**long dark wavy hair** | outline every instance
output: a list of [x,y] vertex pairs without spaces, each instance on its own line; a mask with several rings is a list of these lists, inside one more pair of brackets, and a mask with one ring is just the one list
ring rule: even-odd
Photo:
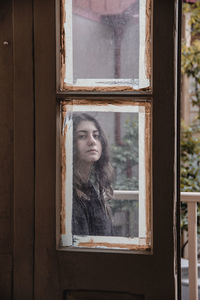
[[73,185],[77,193],[82,195],[83,197],[87,199],[87,195],[82,194],[81,188],[84,183],[79,172],[78,163],[78,157],[77,148],[76,141],[77,143],[76,136],[76,131],[79,124],[83,121],[90,121],[94,123],[96,127],[99,132],[99,137],[101,144],[102,148],[102,152],[101,156],[99,160],[93,163],[91,174],[93,177],[95,185],[98,187],[98,191],[101,199],[105,201],[105,197],[108,200],[112,198],[113,190],[111,184],[113,172],[112,165],[111,167],[109,156],[109,152],[107,139],[100,125],[96,119],[90,115],[86,113],[73,113]]

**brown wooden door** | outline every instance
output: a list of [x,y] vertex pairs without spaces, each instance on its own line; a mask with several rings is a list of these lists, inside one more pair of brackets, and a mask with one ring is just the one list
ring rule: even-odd
[[[176,12],[177,8],[177,1],[173,0],[165,1],[154,1],[153,8],[153,108],[152,155],[152,181],[153,207],[152,211],[153,231],[153,253],[149,254],[139,252],[131,253],[116,251],[81,250],[75,251],[66,251],[58,247],[59,230],[56,226],[56,218],[59,214],[56,204],[59,188],[56,184],[56,176],[59,176],[59,169],[56,165],[59,159],[59,150],[56,146],[56,138],[58,134],[56,124],[60,122],[59,115],[59,99],[63,97],[61,91],[56,95],[56,31],[60,29],[56,28],[56,16],[60,15],[54,0],[43,1],[33,0],[33,29],[29,23],[33,37],[33,70],[34,111],[28,113],[34,117],[34,155],[34,169],[30,168],[35,180],[30,179],[35,189],[33,193],[35,200],[31,210],[34,219],[34,237],[33,280],[29,279],[34,289],[33,299],[53,299],[78,300],[103,299],[127,300],[142,299],[149,300],[162,299],[171,300],[177,298],[177,258],[176,241],[177,235],[175,217],[177,179],[175,170],[176,166],[176,137],[177,133],[176,122],[178,113],[176,108],[177,102],[176,70],[177,62],[176,52],[177,28]],[[25,216],[21,223],[19,230],[23,230],[22,225],[26,226],[29,217]],[[16,281],[15,291],[19,291],[21,285],[20,280]],[[16,7],[21,8],[24,1],[16,1]],[[148,93],[143,93],[142,96],[149,97]],[[18,211],[18,221],[22,212]],[[21,124],[26,124],[24,120],[20,120]],[[33,228],[31,221],[28,228]],[[115,97],[121,97],[120,92]],[[16,249],[21,248],[18,243]],[[19,273],[19,278],[24,277]],[[23,274],[31,274],[27,271]],[[21,169],[17,164],[16,168]],[[127,97],[132,96],[127,93]],[[28,132],[32,132],[31,127]],[[27,266],[31,266],[30,261]],[[76,93],[72,94],[77,97]]]

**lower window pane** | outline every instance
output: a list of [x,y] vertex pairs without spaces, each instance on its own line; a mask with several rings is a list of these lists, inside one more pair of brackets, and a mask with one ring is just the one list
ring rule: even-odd
[[61,103],[62,111],[61,157],[62,169],[61,234],[61,246],[72,247],[130,249],[151,249],[151,222],[150,218],[151,198],[151,105],[145,102],[113,101],[109,103],[98,101],[74,100]]

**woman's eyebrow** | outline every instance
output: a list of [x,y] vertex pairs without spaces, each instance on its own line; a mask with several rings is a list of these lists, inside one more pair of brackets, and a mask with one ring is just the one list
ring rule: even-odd
[[86,130],[79,130],[77,131],[78,133],[81,132],[86,133],[88,131]]
[[[76,132],[81,133],[79,132],[86,133],[90,130],[79,130]],[[95,132],[96,133],[100,131],[98,130],[94,130],[91,132]]]

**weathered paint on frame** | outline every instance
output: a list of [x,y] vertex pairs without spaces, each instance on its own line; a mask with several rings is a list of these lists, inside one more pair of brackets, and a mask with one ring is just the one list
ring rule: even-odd
[[62,121],[61,153],[62,153],[61,168],[61,174],[62,182],[61,186],[62,190],[61,195],[62,195],[61,206],[61,235],[66,235],[65,222],[66,224],[66,206],[65,202],[66,192],[66,150],[65,146],[66,138],[66,133],[68,129],[64,124],[64,120],[68,111],[68,107],[73,105],[94,106],[105,106],[105,111],[107,106],[111,104],[114,106],[138,106],[145,109],[145,171],[146,193],[146,198],[145,202],[146,210],[146,238],[144,244],[140,245],[125,244],[121,243],[115,244],[106,242],[106,243],[99,242],[97,243],[91,239],[86,242],[79,242],[77,246],[79,247],[94,248],[98,249],[99,248],[119,249],[134,250],[148,250],[152,249],[152,233],[151,213],[152,209],[151,196],[152,192],[151,183],[151,133],[151,104],[147,102],[137,102],[129,100],[114,100],[108,99],[101,100],[75,99],[77,100],[62,101],[61,105]]
[[151,85],[152,85],[151,79],[152,75],[152,54],[151,37],[152,33],[151,26],[152,21],[151,17],[152,13],[152,0],[146,0],[146,25],[145,31],[146,29],[145,36],[145,60],[146,66],[145,70],[146,76],[149,79],[150,85],[149,87],[140,88],[136,89],[128,85],[122,86],[78,86],[71,85],[64,82],[66,71],[66,62],[65,58],[66,52],[66,48],[65,33],[64,24],[66,20],[65,4],[67,0],[61,0],[60,16],[60,91],[70,92],[71,91],[75,91],[79,92],[83,91],[96,92],[126,92],[150,92],[152,89]]

